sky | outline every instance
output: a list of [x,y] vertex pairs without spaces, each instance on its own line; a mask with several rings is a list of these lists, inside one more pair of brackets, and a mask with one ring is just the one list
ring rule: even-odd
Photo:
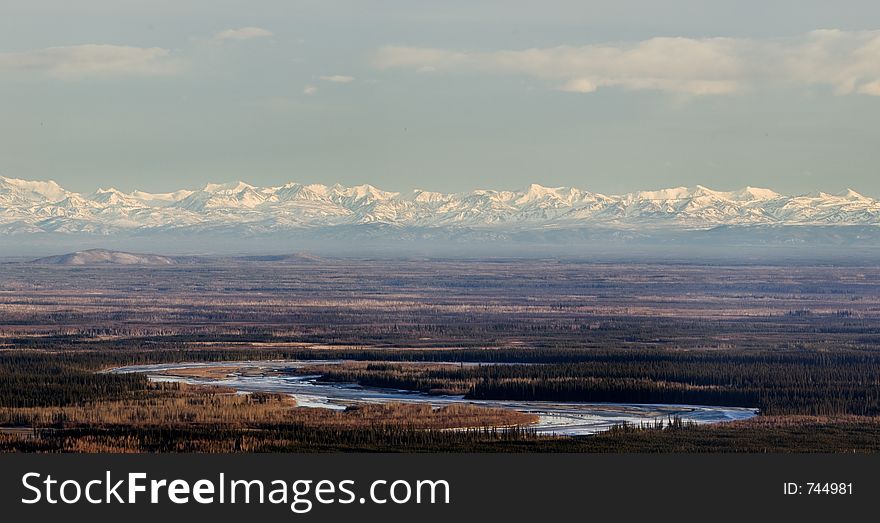
[[239,180],[262,186],[288,182],[370,184],[392,191],[429,190],[453,192],[482,188],[519,189],[529,185],[570,186],[611,194],[665,187],[703,185],[725,191],[755,185],[790,194],[851,189],[880,198],[880,3],[873,1],[763,0],[541,0],[445,0],[307,0],[2,0],[0,7],[0,176],[51,180],[86,194],[99,187],[158,192]]

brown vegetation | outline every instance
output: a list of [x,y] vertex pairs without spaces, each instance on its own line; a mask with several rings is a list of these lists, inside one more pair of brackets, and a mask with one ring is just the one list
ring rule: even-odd
[[209,380],[215,380],[222,379],[236,372],[245,372],[246,368],[238,367],[211,366],[209,367],[202,367],[182,368],[166,371],[159,372],[156,374],[191,378],[195,378]]
[[169,427],[199,425],[222,428],[240,428],[259,429],[261,425],[287,423],[348,429],[393,425],[413,429],[428,430],[526,425],[537,421],[535,416],[514,411],[459,404],[434,408],[426,404],[355,404],[342,411],[319,408],[296,408],[296,402],[290,396],[263,393],[237,394],[215,387],[155,384],[151,393],[135,399],[91,402],[86,404],[57,407],[17,408],[0,408],[0,425],[26,426],[37,428],[72,428],[83,426]]

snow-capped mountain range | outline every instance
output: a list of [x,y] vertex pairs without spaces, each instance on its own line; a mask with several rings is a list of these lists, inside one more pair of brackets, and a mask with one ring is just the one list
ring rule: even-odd
[[702,186],[636,192],[620,195],[606,195],[570,187],[549,188],[534,184],[521,191],[482,190],[450,194],[416,190],[409,194],[384,191],[370,185],[352,186],[289,183],[272,187],[256,187],[243,182],[209,184],[198,190],[180,190],[168,193],[124,192],[111,188],[84,195],[69,191],[51,181],[32,181],[0,177],[0,235],[34,234],[47,232],[110,235],[120,232],[209,231],[271,232],[363,224],[383,224],[395,227],[488,229],[493,230],[542,228],[665,229],[698,230],[727,225],[843,225],[880,226],[880,202],[851,190],[838,194],[817,193],[786,197],[771,190],[748,187],[737,191],[715,191]]

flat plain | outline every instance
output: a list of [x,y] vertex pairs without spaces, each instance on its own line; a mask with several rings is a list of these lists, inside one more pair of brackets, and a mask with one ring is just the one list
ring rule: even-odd
[[[0,449],[10,451],[320,451],[331,450],[667,452],[679,451],[874,452],[880,447],[880,267],[871,264],[825,265],[700,264],[596,263],[574,260],[327,259],[314,257],[204,258],[166,266],[54,266],[12,261],[0,265]],[[117,374],[104,371],[129,364],[323,359],[343,363],[320,367],[318,381],[433,395],[457,395],[475,404],[434,408],[403,402],[353,405],[341,410],[304,408],[283,393],[242,394],[212,384],[218,370],[206,371],[199,383],[158,383],[141,374]],[[539,434],[530,429],[536,419],[518,411],[479,406],[481,400],[704,405],[757,409],[758,417],[704,426],[667,418],[647,427],[621,423],[598,435],[579,437]],[[288,377],[303,373],[292,367],[281,372]]]

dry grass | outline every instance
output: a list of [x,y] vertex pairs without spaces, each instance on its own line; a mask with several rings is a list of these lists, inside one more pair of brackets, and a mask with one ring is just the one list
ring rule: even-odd
[[0,408],[0,425],[19,427],[63,428],[113,426],[140,427],[188,427],[197,426],[257,430],[263,427],[288,424],[345,429],[392,427],[430,430],[527,425],[538,421],[536,416],[509,410],[457,404],[435,409],[425,404],[404,404],[400,403],[355,405],[343,411],[334,411],[326,409],[298,408],[292,397],[276,394],[235,394],[216,387],[182,385],[173,388],[166,385],[156,384],[152,393],[143,398],[98,402],[75,406],[30,408]]
[[242,372],[246,370],[240,367],[226,366],[211,366],[209,367],[202,367],[182,368],[157,372],[156,374],[163,375],[191,378],[208,379],[212,380],[223,379],[236,372]]
[[725,425],[736,428],[759,429],[781,429],[795,427],[814,426],[827,425],[825,426],[850,424],[864,426],[880,426],[880,416],[863,416],[847,415],[825,416],[790,415],[780,415],[778,416],[757,416],[753,418],[731,422]]

